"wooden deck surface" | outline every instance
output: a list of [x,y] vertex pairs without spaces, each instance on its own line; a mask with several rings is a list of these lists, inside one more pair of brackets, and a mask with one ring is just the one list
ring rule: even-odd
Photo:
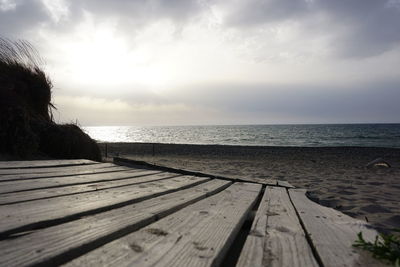
[[[100,163],[87,160],[56,160],[52,161],[26,161],[0,162],[0,266],[52,266],[56,265],[77,266],[275,266],[382,266],[363,251],[351,247],[361,230],[366,239],[374,240],[377,233],[364,222],[352,218],[332,209],[318,205],[307,198],[303,189],[297,189],[285,181],[264,181],[260,179],[245,181],[164,168],[135,168],[108,163]],[[128,161],[118,160],[128,166]]]

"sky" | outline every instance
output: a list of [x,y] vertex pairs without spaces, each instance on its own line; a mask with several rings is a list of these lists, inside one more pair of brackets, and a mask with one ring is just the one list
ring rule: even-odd
[[70,0],[0,0],[0,36],[14,40],[23,39],[33,44],[46,62],[44,69],[53,82],[53,101],[58,110],[53,113],[57,122],[77,122],[84,126],[107,125],[179,125],[246,124],[331,123],[400,123],[400,0],[157,0]]

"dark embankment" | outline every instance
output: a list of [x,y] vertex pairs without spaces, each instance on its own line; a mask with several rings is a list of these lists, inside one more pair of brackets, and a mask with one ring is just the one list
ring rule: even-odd
[[77,126],[72,124],[58,125],[53,121],[52,110],[55,106],[51,103],[52,95],[52,85],[50,80],[39,66],[40,59],[36,51],[29,43],[22,41],[14,42],[0,38],[0,154],[7,155],[6,158],[13,159],[30,159],[46,157],[64,159],[82,158],[100,161],[101,157],[100,151],[96,143]]

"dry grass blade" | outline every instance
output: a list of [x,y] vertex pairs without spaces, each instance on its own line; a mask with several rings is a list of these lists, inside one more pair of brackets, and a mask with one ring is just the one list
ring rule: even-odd
[[39,65],[43,65],[44,61],[40,56],[38,52],[29,42],[22,40],[13,41],[0,37],[0,62],[11,65],[14,64],[19,64],[31,69],[32,70],[40,69]]

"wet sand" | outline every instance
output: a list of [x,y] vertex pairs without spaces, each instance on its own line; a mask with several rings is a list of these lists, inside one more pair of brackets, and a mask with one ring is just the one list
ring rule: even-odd
[[[272,179],[285,180],[297,187],[308,189],[308,194],[311,199],[323,205],[335,208],[353,217],[369,222],[380,231],[387,231],[394,228],[400,228],[400,149],[379,148],[343,147],[309,148],[303,147],[257,147],[235,146],[197,145],[177,145],[125,143],[113,143],[107,145],[108,156],[124,156],[170,167],[179,168],[231,177],[267,178]],[[366,164],[377,158],[382,158],[390,164],[391,168],[365,168]],[[101,144],[104,152],[105,145]]]

